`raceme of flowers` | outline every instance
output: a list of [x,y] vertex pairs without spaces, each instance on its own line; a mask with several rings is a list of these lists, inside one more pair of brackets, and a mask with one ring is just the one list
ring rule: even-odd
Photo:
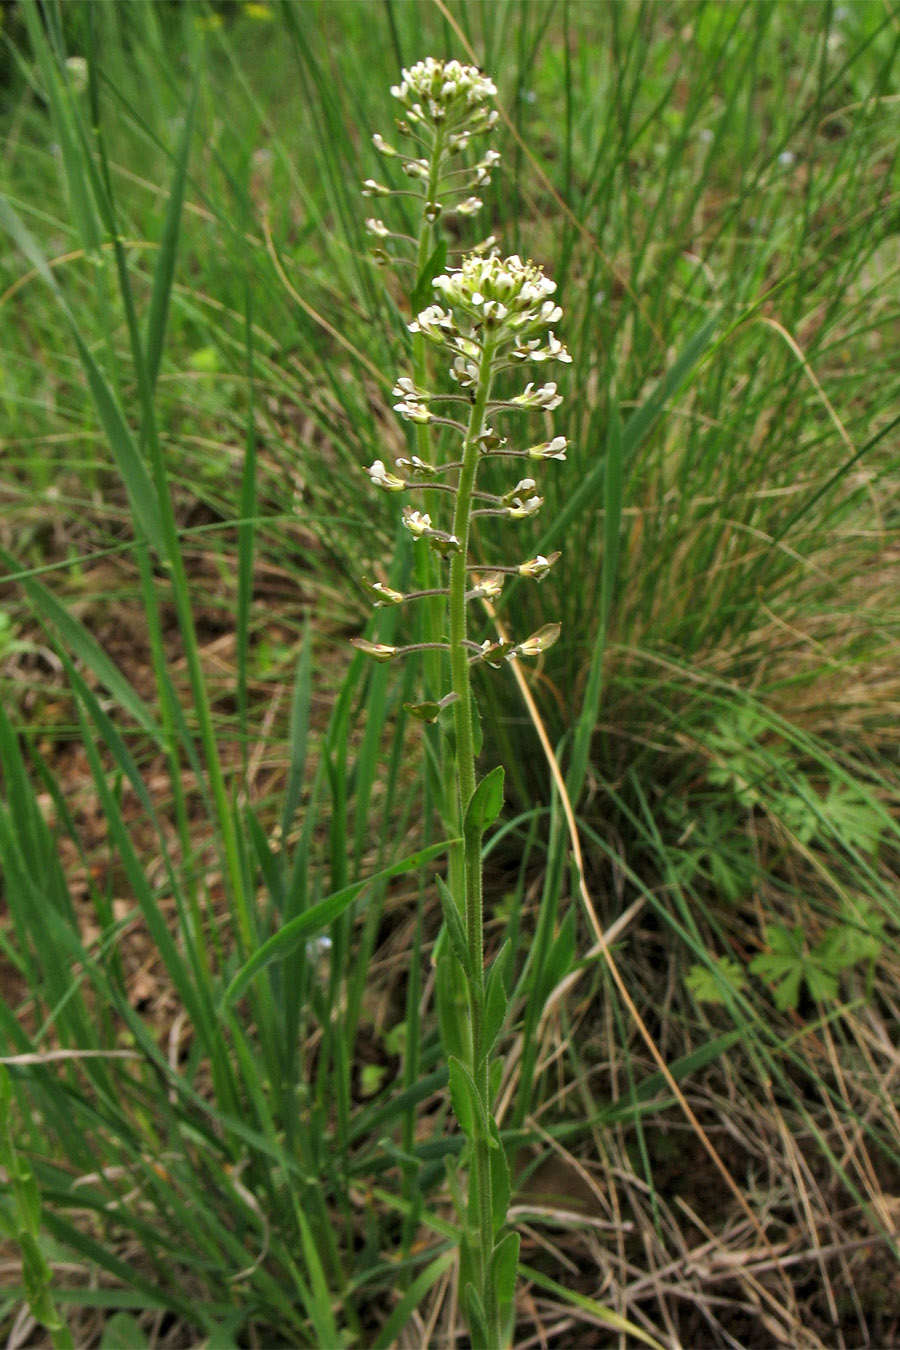
[[[498,372],[519,368],[524,362],[572,361],[553,329],[563,314],[552,298],[557,286],[538,266],[515,255],[507,258],[469,254],[459,267],[435,278],[432,286],[440,301],[423,309],[407,327],[443,351],[450,380],[463,392],[441,393],[421,387],[408,375],[399,376],[394,387],[395,411],[410,423],[427,423],[453,428],[463,440],[463,459],[435,465],[415,455],[398,459],[393,472],[378,458],[366,470],[373,484],[389,494],[424,488],[432,501],[436,493],[456,499],[467,454],[477,456],[468,489],[469,509],[461,530],[455,501],[451,529],[441,528],[428,511],[409,505],[403,506],[403,524],[415,542],[424,541],[445,559],[464,550],[469,518],[494,516],[517,520],[536,515],[543,503],[534,478],[526,474],[500,496],[475,490],[476,463],[486,458],[523,459],[527,461],[565,460],[568,441],[560,435],[518,449],[486,423],[487,416],[554,409],[563,401],[555,382],[528,382],[520,393],[506,399],[491,398],[491,385]],[[514,565],[466,568],[472,573],[467,599],[497,597],[507,574],[542,581],[560,554],[533,557]],[[552,623],[521,643],[469,643],[470,660],[494,663],[544,651],[557,637],[560,627]],[[433,590],[403,594],[378,582],[365,584],[377,607],[435,594]],[[377,659],[386,660],[412,650],[356,639],[356,645]],[[472,407],[468,425],[441,410],[461,403]]]
[[[500,156],[494,149],[487,150],[473,167],[458,162],[473,137],[490,133],[496,125],[499,115],[488,104],[497,91],[492,81],[475,67],[454,60],[444,61],[429,58],[403,70],[401,83],[390,90],[404,109],[396,124],[400,138],[412,144],[408,151],[389,144],[378,132],[372,137],[375,148],[386,160],[396,160],[411,183],[405,191],[368,178],[363,184],[363,195],[374,198],[405,194],[421,200],[423,219],[433,225],[446,212],[472,217],[483,207],[482,199],[472,190],[487,187]],[[404,235],[391,230],[384,221],[372,216],[364,224],[376,241],[398,240],[415,243]],[[379,241],[373,252],[378,263],[397,261]]]

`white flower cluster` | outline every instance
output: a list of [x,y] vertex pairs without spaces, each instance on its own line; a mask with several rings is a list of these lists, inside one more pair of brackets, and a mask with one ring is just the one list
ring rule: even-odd
[[[493,82],[475,67],[454,60],[444,61],[428,58],[402,71],[401,83],[392,87],[391,93],[404,106],[404,115],[397,120],[398,133],[415,141],[417,153],[406,155],[377,132],[372,137],[374,148],[386,159],[397,159],[403,172],[417,184],[425,219],[433,224],[446,209],[464,217],[474,215],[482,208],[483,200],[470,189],[488,186],[501,155],[489,149],[473,168],[448,171],[447,160],[465,150],[473,136],[488,133],[497,125],[498,113],[488,102],[498,92]],[[363,181],[363,196],[380,197],[391,195],[393,189],[373,179]],[[372,217],[366,223],[367,230],[378,239],[395,237],[383,220]],[[393,258],[382,248],[375,250],[378,261],[390,262]]]
[[[462,148],[471,134],[490,130],[498,120],[498,113],[484,105],[498,93],[495,84],[476,67],[454,60],[444,61],[429,57],[402,71],[402,83],[391,87],[391,94],[406,108],[406,119],[410,124],[446,127],[456,139],[452,149]],[[466,137],[460,145],[460,137]]]
[[[497,255],[485,257],[473,252],[464,259],[460,268],[434,278],[433,287],[445,303],[429,305],[409,325],[410,332],[419,332],[432,342],[449,346],[455,353],[451,375],[465,388],[477,379],[477,360],[483,349],[482,335],[490,333],[492,349],[507,365],[529,360],[536,363],[554,360],[569,364],[572,358],[562,342],[556,338],[551,328],[562,316],[562,310],[551,298],[557,286],[538,266],[515,255],[504,259]],[[544,391],[555,391],[555,384],[534,393],[530,384],[518,401],[521,406],[554,408],[557,403],[540,401]]]
[[[434,302],[420,309],[407,328],[445,351],[454,392],[423,388],[428,369],[421,342],[414,344],[416,377],[401,373],[392,389],[395,413],[416,426],[417,449],[428,449],[432,430],[453,429],[462,439],[462,458],[433,464],[415,454],[396,459],[396,474],[377,458],[365,471],[373,485],[388,493],[425,489],[427,510],[405,504],[401,523],[412,538],[446,558],[457,555],[450,568],[450,586],[403,593],[382,582],[363,581],[376,607],[397,605],[428,596],[449,595],[451,605],[459,602],[460,556],[467,547],[469,523],[474,517],[532,518],[544,504],[533,477],[523,477],[500,496],[476,488],[476,461],[491,455],[535,462],[566,459],[568,438],[558,435],[517,450],[487,423],[495,413],[552,412],[563,401],[555,382],[530,383],[513,397],[494,398],[491,387],[497,373],[520,369],[523,363],[571,362],[571,356],[552,330],[563,314],[553,298],[557,285],[536,264],[517,255],[502,258],[492,235],[463,258],[461,265],[433,278]],[[405,194],[422,202],[424,221],[432,225],[446,208],[463,217],[478,212],[483,201],[470,191],[489,184],[500,155],[489,149],[474,168],[449,168],[450,158],[465,149],[473,135],[492,131],[499,117],[488,102],[497,93],[494,83],[475,66],[430,58],[402,71],[402,81],[390,91],[404,107],[397,130],[416,144],[414,153],[404,154],[376,133],[374,147],[386,159],[396,158],[410,185]],[[555,552],[472,576],[463,599],[497,599],[506,576],[542,581],[560,555]],[[556,640],[560,626],[550,623],[522,642],[464,642],[472,660],[494,665],[543,652]],[[398,259],[379,244],[383,241],[411,241],[374,216],[366,221],[378,261],[393,263]],[[359,639],[354,644],[377,660],[388,660],[423,646],[400,648]],[[435,508],[449,496],[454,503],[453,524],[461,537],[442,528]],[[467,425],[443,413],[447,403],[471,406]],[[369,178],[364,185],[364,196],[388,196],[394,190]],[[472,566],[463,558],[466,574]]]

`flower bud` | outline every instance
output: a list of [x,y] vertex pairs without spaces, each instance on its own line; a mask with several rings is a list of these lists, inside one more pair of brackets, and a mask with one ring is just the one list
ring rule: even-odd
[[432,525],[430,514],[416,510],[409,506],[405,506],[402,514],[403,524],[417,541],[431,531]]
[[374,643],[362,638],[357,637],[350,640],[353,645],[360,651],[370,656],[377,661],[384,662],[391,660],[397,655],[398,648],[386,644]]
[[522,519],[536,514],[543,504],[544,499],[537,495],[526,498],[514,498],[511,504],[506,507],[506,514],[511,519]]
[[404,594],[393,589],[380,582],[371,582],[366,578],[362,578],[362,585],[374,600],[376,609],[388,605],[396,605],[402,603],[406,598]]
[[504,579],[502,573],[489,573],[477,580],[473,588],[472,596],[494,599],[500,596],[503,587]]
[[397,458],[396,463],[397,468],[408,472],[414,476],[428,478],[433,477],[438,473],[435,466],[422,460],[419,456],[414,455],[410,458]]
[[566,457],[566,451],[568,444],[567,438],[563,436],[556,436],[551,441],[539,443],[528,448],[526,453],[529,458],[542,461],[552,459],[564,461]]
[[520,576],[540,582],[545,578],[552,566],[561,555],[558,551],[548,556],[539,555],[519,565],[517,570]]
[[433,415],[426,406],[416,401],[401,401],[393,405],[394,409],[403,419],[414,423],[423,424],[428,423],[433,419]]
[[561,625],[557,623],[551,623],[543,627],[522,642],[515,646],[508,659],[513,659],[520,656],[528,657],[537,655],[545,651],[557,641],[561,631]]
[[372,465],[365,470],[373,483],[384,490],[391,492],[403,491],[406,487],[405,481],[388,472],[382,460],[375,460]]
[[524,408],[541,409],[551,411],[562,403],[562,396],[557,393],[557,386],[555,382],[549,382],[536,390],[533,382],[529,382],[522,394],[513,397],[508,401],[513,405]]

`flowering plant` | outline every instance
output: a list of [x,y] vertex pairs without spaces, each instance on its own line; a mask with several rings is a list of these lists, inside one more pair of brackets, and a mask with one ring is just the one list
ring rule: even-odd
[[[424,153],[406,157],[376,134],[374,144],[383,156],[399,159],[423,205],[413,298],[435,298],[414,308],[411,372],[399,374],[393,389],[395,412],[414,428],[416,452],[398,459],[393,472],[378,458],[366,470],[373,485],[388,493],[422,493],[422,505],[404,505],[401,519],[417,551],[418,587],[403,593],[378,580],[364,583],[377,608],[420,601],[430,609],[423,640],[400,646],[357,638],[354,645],[379,661],[419,651],[436,660],[426,677],[427,700],[409,710],[428,723],[452,707],[446,796],[448,832],[454,836],[447,881],[439,881],[447,941],[437,972],[452,1107],[467,1141],[468,1201],[455,1189],[460,1221],[460,1292],[475,1344],[491,1347],[507,1344],[512,1332],[519,1237],[506,1229],[510,1176],[492,1102],[491,1055],[506,1018],[505,948],[485,973],[483,925],[482,837],[501,810],[503,771],[500,765],[478,781],[470,668],[479,662],[494,666],[543,652],[558,638],[559,625],[550,623],[522,641],[473,641],[468,634],[468,604],[498,597],[507,575],[543,580],[559,554],[486,567],[470,557],[471,524],[479,516],[521,520],[537,514],[543,503],[535,478],[526,475],[499,495],[477,489],[478,468],[487,459],[566,460],[567,440],[560,435],[519,447],[492,427],[497,418],[555,410],[563,400],[555,382],[528,383],[509,398],[494,396],[496,376],[524,366],[572,360],[553,330],[563,314],[553,298],[556,286],[541,267],[514,254],[503,258],[491,237],[463,257],[458,267],[446,267],[447,243],[437,238],[437,222],[447,214],[474,215],[483,205],[468,189],[486,184],[500,156],[489,150],[473,168],[450,168],[475,135],[490,132],[498,117],[486,104],[497,88],[475,67],[429,59],[408,69],[392,92],[404,107],[397,129]],[[399,265],[404,255],[387,253],[387,240],[406,241],[379,219],[367,220],[379,263]],[[461,979],[470,1022],[462,1031],[450,1011]],[[431,436],[455,437],[460,449],[447,460],[433,451]],[[369,178],[362,189],[369,196],[388,196],[392,189]],[[434,388],[429,364],[442,365],[445,379]],[[449,664],[449,688],[441,688],[441,661]],[[464,421],[452,414],[461,405],[469,411]]]

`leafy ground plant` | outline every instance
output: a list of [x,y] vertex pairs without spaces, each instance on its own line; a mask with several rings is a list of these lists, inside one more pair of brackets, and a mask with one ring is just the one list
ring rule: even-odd
[[[436,237],[447,191],[456,215],[471,215],[483,205],[475,195],[458,200],[468,187],[488,184],[499,155],[489,150],[472,173],[452,166],[473,135],[496,124],[497,114],[483,105],[497,90],[476,68],[429,58],[409,68],[392,91],[405,107],[397,129],[426,154],[400,157],[401,170],[420,184],[421,219],[414,304],[430,288],[440,301],[420,309],[409,326],[415,337],[414,376],[401,375],[394,388],[396,412],[419,429],[416,456],[398,459],[394,474],[379,459],[367,470],[374,484],[391,494],[419,489],[436,512],[443,497],[451,503],[445,529],[428,512],[404,506],[403,524],[416,542],[428,541],[447,572],[446,583],[401,593],[378,581],[369,585],[377,605],[439,600],[446,615],[433,614],[434,632],[447,631],[449,639],[400,646],[355,639],[355,645],[380,662],[418,651],[447,652],[450,687],[435,700],[406,706],[414,716],[433,723],[451,708],[447,829],[461,829],[461,839],[451,839],[453,854],[447,882],[438,881],[450,950],[438,960],[438,1004],[454,1114],[466,1137],[470,1178],[468,1205],[457,1202],[461,1225],[459,1287],[474,1343],[490,1347],[508,1344],[513,1333],[519,1236],[506,1230],[511,1175],[493,1108],[496,1079],[492,1054],[507,1015],[506,968],[509,944],[503,945],[485,974],[482,842],[502,807],[503,770],[499,765],[477,781],[476,709],[469,672],[475,662],[493,666],[542,653],[558,638],[559,625],[549,624],[522,642],[475,642],[468,637],[467,605],[500,596],[505,575],[543,579],[553,561],[542,556],[485,570],[469,559],[472,524],[484,518],[529,519],[543,505],[534,478],[523,478],[501,495],[477,490],[478,469],[485,460],[565,460],[564,436],[517,448],[492,423],[527,411],[551,412],[563,401],[553,381],[500,398],[496,388],[505,372],[572,360],[553,331],[563,312],[551,298],[557,286],[537,266],[514,255],[504,259],[490,240],[448,272],[434,272],[447,254],[446,242]],[[435,349],[453,393],[427,387],[426,343]],[[447,461],[432,464],[431,429],[461,446]],[[467,1025],[461,1027],[455,989],[458,970],[466,993]],[[369,220],[370,232],[384,239],[393,237],[382,220]],[[368,179],[364,190],[370,195],[389,196],[388,189]],[[375,147],[392,159],[398,152],[376,134]],[[453,417],[460,405],[469,411],[466,422]]]
[[[566,438],[566,462],[509,474],[510,460],[479,458],[477,490],[499,499],[529,473],[545,503],[536,519],[471,518],[472,586],[528,553],[554,562],[540,586],[506,572],[501,593],[469,602],[467,641],[502,645],[558,619],[561,638],[532,662],[470,665],[487,767],[504,764],[504,810],[482,841],[485,963],[509,944],[490,1104],[510,1166],[508,1230],[519,1238],[514,1340],[519,1344],[876,1347],[898,1342],[896,1211],[900,1158],[896,1095],[898,827],[898,299],[896,102],[900,37],[895,4],[552,4],[79,4],[5,8],[1,172],[7,248],[0,259],[3,611],[0,823],[2,1034],[15,1165],[33,1178],[27,1216],[1,1191],[4,1336],[40,1341],[25,1294],[80,1345],[452,1345],[468,1340],[457,1277],[467,1140],[453,1120],[446,1049],[471,1016],[436,877],[457,891],[462,832],[450,746],[456,703],[425,724],[415,714],[452,691],[446,650],[381,664],[348,646],[354,633],[389,647],[448,642],[447,595],[370,609],[370,600],[448,586],[450,561],[411,534],[363,466],[459,461],[460,432],[394,415],[407,392],[468,393],[443,379],[443,349],[407,328],[472,249],[474,218],[448,209],[475,194],[506,255],[539,259],[565,299],[566,397],[533,439]],[[474,175],[422,237],[423,180],[402,170],[425,152],[403,137],[393,157],[368,138],[399,110],[389,87],[426,52],[487,71],[497,126],[444,167]],[[382,228],[366,229],[356,184],[364,176],[393,189]],[[450,536],[452,496],[419,480],[412,505]],[[40,1231],[27,1270],[14,1236]],[[396,271],[372,265],[372,244],[399,260]],[[503,372],[497,398],[522,390]]]

